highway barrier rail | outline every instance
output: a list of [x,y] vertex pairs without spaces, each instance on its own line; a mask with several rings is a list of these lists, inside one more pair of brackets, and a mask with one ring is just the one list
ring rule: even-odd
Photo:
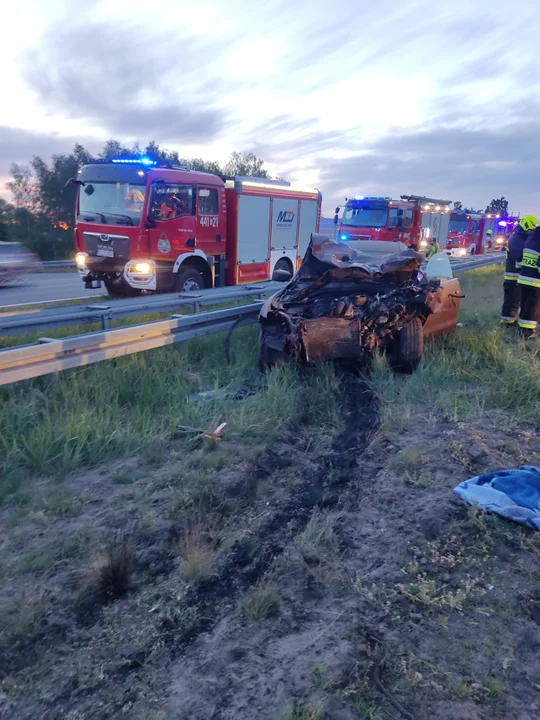
[[44,375],[54,374],[62,370],[86,366],[95,363],[227,330],[240,321],[244,325],[256,323],[263,301],[256,301],[246,305],[183,316],[174,315],[170,319],[58,339],[43,338],[36,344],[21,346],[0,351],[0,386]]
[[77,325],[88,323],[100,322],[103,330],[109,329],[111,320],[164,312],[173,312],[183,307],[190,307],[195,314],[205,306],[252,298],[261,299],[278,290],[284,283],[268,282],[239,286],[234,286],[218,289],[195,292],[161,294],[118,300],[111,300],[60,307],[47,308],[36,311],[0,314],[0,335],[17,335],[23,333]]
[[[37,343],[0,350],[0,385],[45,375],[155,348],[230,329],[235,323],[250,324],[256,322],[264,298],[282,287],[283,283],[259,283],[250,285],[189,293],[147,296],[143,299],[137,298],[76,306],[44,309],[36,312],[11,314],[0,316],[0,335],[15,334],[46,328],[60,327],[98,321],[103,325],[101,331],[58,339],[43,337]],[[155,313],[174,311],[183,306],[191,306],[193,315],[174,315],[170,318],[121,328],[109,329],[110,320]],[[454,273],[475,269],[500,262],[505,259],[502,253],[493,256],[463,259],[452,262]],[[202,306],[231,302],[246,298],[253,300],[249,304],[202,312]]]

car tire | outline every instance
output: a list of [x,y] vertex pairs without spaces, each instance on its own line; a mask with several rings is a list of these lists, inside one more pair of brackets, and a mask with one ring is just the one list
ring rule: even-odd
[[419,318],[415,318],[404,326],[394,339],[394,347],[390,362],[393,370],[396,372],[404,374],[411,374],[416,370],[423,356],[423,327]]
[[174,292],[196,292],[205,289],[204,279],[201,273],[194,268],[190,267],[181,267],[177,272],[174,284]]
[[267,372],[277,365],[284,364],[286,361],[286,357],[284,353],[268,347],[264,341],[265,333],[261,327],[258,340],[258,362],[259,370],[264,373]]
[[274,268],[272,277],[272,281],[287,282],[287,281],[281,280],[275,276],[276,271],[282,270],[291,273],[291,279],[294,274],[292,263],[287,257],[279,259]]

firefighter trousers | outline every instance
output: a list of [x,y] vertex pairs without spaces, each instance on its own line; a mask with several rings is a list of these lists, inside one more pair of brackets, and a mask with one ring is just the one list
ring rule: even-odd
[[533,336],[540,320],[540,287],[536,287],[527,285],[520,285],[521,291],[521,309],[518,323],[521,330],[525,337]]
[[522,292],[522,286],[518,285],[517,278],[514,280],[505,280],[503,285],[504,293],[503,303],[501,315],[501,323],[503,324],[510,325],[515,324],[518,318],[519,309],[521,304]]

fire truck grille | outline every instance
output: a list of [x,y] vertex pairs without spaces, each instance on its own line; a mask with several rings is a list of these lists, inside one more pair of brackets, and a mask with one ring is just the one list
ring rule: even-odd
[[83,235],[84,248],[89,255],[113,258],[129,259],[129,238],[125,236],[104,234],[88,232],[84,232]]

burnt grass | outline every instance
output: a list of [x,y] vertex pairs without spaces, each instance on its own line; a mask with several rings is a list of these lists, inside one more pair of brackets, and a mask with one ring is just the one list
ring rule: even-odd
[[[20,551],[16,563],[3,567],[0,716],[4,718],[151,718],[235,719],[270,718],[405,718],[455,720],[540,718],[540,543],[532,531],[465,507],[450,495],[452,487],[478,471],[538,462],[536,430],[510,424],[501,429],[500,418],[486,416],[480,421],[459,421],[418,406],[406,430],[380,425],[381,409],[368,381],[343,374],[340,389],[342,429],[333,437],[313,418],[300,416],[278,441],[257,449],[225,438],[222,446],[173,443],[163,465],[154,467],[143,460],[116,464],[72,479],[67,490],[81,500],[82,512],[32,513],[15,523],[6,509],[2,518],[12,534],[7,549]],[[188,537],[192,546],[213,558],[211,570],[186,577]],[[238,610],[257,591],[263,602],[257,619],[251,619]],[[185,457],[192,453],[201,464],[185,468]],[[73,549],[74,534],[81,542]]]

